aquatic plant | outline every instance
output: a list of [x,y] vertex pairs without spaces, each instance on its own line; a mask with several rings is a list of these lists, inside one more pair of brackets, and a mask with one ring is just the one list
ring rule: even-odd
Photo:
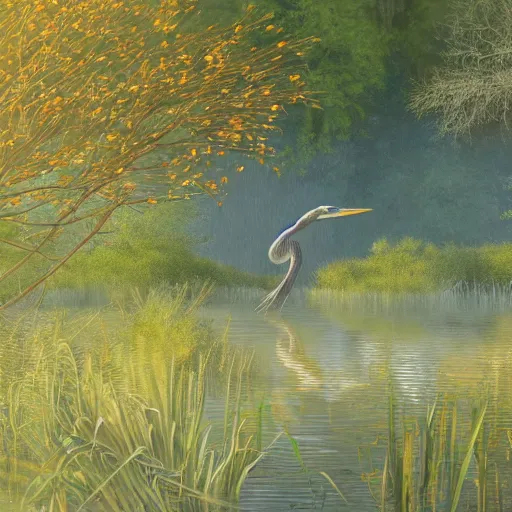
[[489,510],[503,510],[501,506],[503,501],[498,463],[490,461],[491,447],[499,445],[499,432],[485,423],[488,406],[488,401],[474,402],[468,418],[464,415],[460,404],[454,399],[438,399],[426,412],[425,416],[407,419],[398,416],[392,394],[389,403],[388,435],[382,467],[363,475],[381,511],[408,512],[431,512],[436,511],[456,512],[463,502],[476,505],[471,510],[482,512]]
[[[100,315],[68,319],[61,314],[26,313],[15,319],[1,318],[3,343],[0,348],[0,441],[3,447],[0,463],[0,485],[18,504],[21,510],[128,510],[152,510],[173,511],[229,509],[238,498],[245,478],[263,454],[255,445],[253,423],[243,419],[241,409],[242,386],[249,362],[247,354],[229,351],[224,340],[214,340],[208,326],[198,324],[193,315],[198,303],[189,303],[184,290],[173,297],[151,294],[125,309],[124,328],[108,327],[108,318]],[[218,434],[204,419],[209,367],[213,363],[224,374],[225,420],[223,432]]]

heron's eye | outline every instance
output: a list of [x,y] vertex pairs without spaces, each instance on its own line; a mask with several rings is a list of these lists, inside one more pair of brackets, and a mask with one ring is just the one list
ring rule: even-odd
[[328,207],[327,209],[329,214],[330,213],[335,213],[341,210],[339,209],[341,208],[335,207]]

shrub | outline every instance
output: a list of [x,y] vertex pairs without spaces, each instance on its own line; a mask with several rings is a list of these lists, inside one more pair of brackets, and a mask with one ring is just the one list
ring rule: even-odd
[[473,285],[509,284],[512,280],[512,244],[488,245],[476,248],[468,247],[458,247],[453,244],[440,248],[428,243],[411,238],[405,238],[393,245],[384,238],[374,243],[368,258],[343,260],[332,263],[318,270],[316,275],[317,287],[322,288],[359,292],[372,291],[398,293],[396,292],[413,293],[427,292],[449,288],[461,282]]

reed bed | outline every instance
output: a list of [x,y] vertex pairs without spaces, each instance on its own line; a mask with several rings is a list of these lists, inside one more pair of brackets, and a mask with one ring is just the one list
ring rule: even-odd
[[[263,455],[256,415],[253,422],[242,410],[242,389],[251,359],[246,353],[230,351],[225,340],[215,339],[207,326],[197,322],[194,313],[207,291],[195,301],[187,300],[188,291],[183,287],[180,293],[171,295],[160,292],[137,297],[124,312],[126,325],[114,334],[104,317],[83,316],[73,322],[58,312],[47,314],[38,311],[9,319],[1,318],[2,342],[0,346],[0,486],[21,511],[149,511],[197,511],[234,509],[246,476]],[[216,433],[203,416],[211,365],[223,376],[225,412],[223,430]]]
[[[379,450],[378,462],[370,461],[370,471],[363,474],[380,512],[454,512],[458,511],[493,512],[505,512],[512,507],[511,498],[507,494],[510,472],[507,461],[507,443],[505,434],[493,428],[489,416],[488,402],[484,400],[471,403],[468,415],[459,400],[445,398],[437,401],[427,410],[424,416],[407,419],[396,412],[393,397],[390,397],[389,419],[387,440],[384,451]],[[370,452],[378,450],[372,446]]]
[[512,306],[512,287],[505,285],[500,285],[496,283],[492,285],[470,285],[462,282],[444,291],[417,294],[415,293],[361,292],[343,291],[311,288],[307,293],[310,304],[317,306],[337,307],[349,311],[365,311],[379,313],[386,313],[392,310],[405,312],[413,310],[430,311],[468,310],[477,308],[481,311],[502,311],[509,310]]

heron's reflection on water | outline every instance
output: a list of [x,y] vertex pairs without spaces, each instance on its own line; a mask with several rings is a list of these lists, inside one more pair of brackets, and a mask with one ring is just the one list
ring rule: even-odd
[[297,383],[294,390],[301,391],[310,391],[321,392],[325,401],[335,401],[340,393],[355,387],[368,386],[369,384],[364,372],[357,377],[352,372],[348,372],[342,360],[344,354],[340,354],[341,358],[336,361],[334,367],[325,361],[319,361],[306,353],[304,346],[296,331],[289,322],[280,315],[267,315],[266,320],[277,329],[276,340],[276,356],[278,361],[296,377]]

